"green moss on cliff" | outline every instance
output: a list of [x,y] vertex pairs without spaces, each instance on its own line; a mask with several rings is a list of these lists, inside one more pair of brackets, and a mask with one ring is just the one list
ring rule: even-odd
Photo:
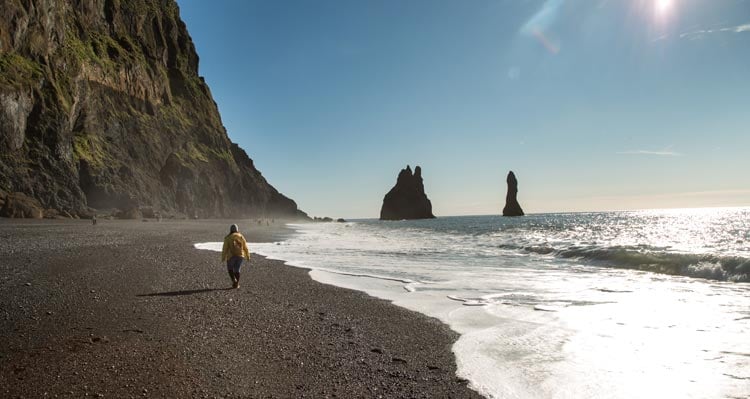
[[133,39],[129,36],[125,35],[121,35],[117,37],[118,49],[123,52],[132,60],[137,61],[142,64],[147,65],[147,61],[141,47],[135,43]]
[[201,143],[197,143],[190,142],[185,145],[183,149],[179,150],[175,154],[182,165],[187,166],[193,165],[197,162],[207,163],[213,160],[222,160],[231,165],[234,163],[231,152],[227,150],[216,149]]
[[202,83],[200,79],[196,76],[186,76],[184,79],[185,87],[186,87],[191,98],[198,98],[202,96]]
[[120,5],[125,12],[132,15],[141,15],[154,14],[163,10],[151,0],[126,0],[128,1],[121,2]]
[[214,148],[208,147],[206,147],[208,152],[209,153],[215,158],[217,159],[222,160],[230,164],[234,163],[234,159],[230,151],[228,150],[222,150]]
[[[187,147],[187,154],[191,159],[196,160],[203,162],[207,162],[209,161],[204,151],[199,150],[198,146],[194,145],[193,143],[189,143]],[[201,145],[200,147],[206,147]]]
[[63,50],[67,56],[78,62],[86,60],[96,60],[97,58],[96,54],[91,46],[87,43],[81,40],[73,31],[69,30],[66,35],[66,39],[63,45]]
[[201,162],[206,163],[209,161],[205,154],[200,151],[195,144],[191,142],[186,144],[180,149],[174,153],[177,158],[179,162],[183,167],[192,168],[197,162]]
[[55,79],[50,80],[51,85],[54,90],[56,97],[60,100],[60,104],[65,111],[69,113],[71,105],[73,101],[71,93],[72,92],[70,79],[66,74],[61,74]]
[[203,144],[199,144],[198,147],[206,157],[216,160],[223,160],[227,162],[233,162],[232,153],[228,150],[213,147]]
[[117,5],[127,13],[133,15],[165,15],[174,20],[179,20],[179,7],[175,1],[140,0],[125,0],[123,1],[116,1]]
[[114,71],[120,69],[125,65],[132,64],[138,64],[150,68],[140,46],[136,45],[133,39],[126,35],[120,35],[115,38],[108,34],[95,31],[90,31],[81,36],[77,35],[73,27],[69,27],[66,33],[66,38],[62,47],[63,55],[71,61],[79,64],[84,63],[92,63],[107,71]]
[[92,167],[95,169],[101,169],[109,161],[109,155],[105,148],[105,146],[100,137],[89,135],[78,135],[73,138],[73,148],[74,156],[77,161],[84,160]]
[[90,44],[92,48],[97,56],[97,60],[104,66],[110,69],[116,69],[117,67],[114,61],[128,53],[109,35],[96,32],[92,32],[90,35]]
[[31,59],[25,57],[13,52],[0,54],[0,84],[5,86],[18,87],[37,83],[42,78],[42,68],[40,64]]
[[73,35],[69,35],[64,46],[70,56],[79,62],[92,62],[96,64],[101,68],[110,70],[116,68],[115,63],[111,60],[110,55],[123,54],[124,50],[111,37],[97,33],[91,31],[85,41]]
[[160,111],[162,116],[169,125],[182,129],[192,125],[193,123],[192,119],[181,110],[181,108],[173,104],[172,105],[161,107]]

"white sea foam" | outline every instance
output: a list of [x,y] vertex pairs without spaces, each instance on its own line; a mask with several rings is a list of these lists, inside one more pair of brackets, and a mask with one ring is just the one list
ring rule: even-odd
[[[750,284],[716,281],[647,272],[638,261],[654,262],[669,273],[693,267],[684,274],[722,280],[722,274],[743,275],[750,253],[750,210],[729,210],[717,216],[687,211],[687,216],[668,212],[637,214],[608,213],[579,215],[540,215],[517,219],[486,218],[446,218],[430,221],[385,223],[370,221],[348,223],[292,225],[298,233],[283,243],[252,244],[252,251],[298,266],[312,269],[311,276],[321,282],[359,290],[442,320],[461,335],[454,347],[460,376],[470,379],[471,386],[488,397],[499,398],[709,398],[750,396]],[[221,243],[202,243],[195,247],[219,251]]]

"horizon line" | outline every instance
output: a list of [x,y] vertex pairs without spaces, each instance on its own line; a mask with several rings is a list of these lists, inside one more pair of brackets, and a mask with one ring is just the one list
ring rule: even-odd
[[[680,210],[703,209],[737,209],[750,208],[750,204],[745,205],[717,206],[674,207],[670,208],[656,207],[658,208],[644,208],[622,209],[587,210],[554,211],[532,212],[525,213],[524,216],[550,214],[588,213],[622,212],[656,211]],[[502,213],[490,214],[467,214],[445,215],[436,215],[435,218],[458,217],[499,216],[503,217]],[[379,217],[349,217],[351,218],[341,217],[348,221],[353,220],[379,220]],[[430,220],[428,219],[402,219],[405,220]],[[508,217],[511,218],[519,218],[517,217]]]

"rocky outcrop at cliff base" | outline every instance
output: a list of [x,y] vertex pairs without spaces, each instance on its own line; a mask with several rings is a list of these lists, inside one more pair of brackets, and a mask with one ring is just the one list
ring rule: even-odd
[[[13,193],[4,197],[2,206],[0,209],[0,216],[12,218],[27,218],[40,219],[45,216],[45,211],[37,200],[22,193]],[[54,215],[53,211],[47,214]]]

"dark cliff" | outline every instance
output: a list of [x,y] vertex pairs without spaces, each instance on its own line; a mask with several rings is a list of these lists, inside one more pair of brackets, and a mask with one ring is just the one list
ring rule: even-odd
[[421,175],[421,168],[417,165],[413,174],[411,168],[407,165],[406,169],[402,169],[398,176],[396,184],[385,196],[383,202],[380,215],[381,220],[425,219],[435,217],[432,213],[432,208],[430,200],[426,196]]
[[244,151],[229,140],[208,87],[198,73],[198,56],[174,0],[7,0],[0,3],[0,193],[21,192],[38,201],[43,207],[80,215],[90,214],[90,208],[104,209],[148,207],[170,213],[204,217],[303,216],[294,201],[282,195],[267,182]]
[[511,170],[507,176],[506,183],[507,181],[507,186],[506,203],[503,209],[503,216],[523,216],[524,213],[517,199],[518,187],[518,183],[514,174]]

